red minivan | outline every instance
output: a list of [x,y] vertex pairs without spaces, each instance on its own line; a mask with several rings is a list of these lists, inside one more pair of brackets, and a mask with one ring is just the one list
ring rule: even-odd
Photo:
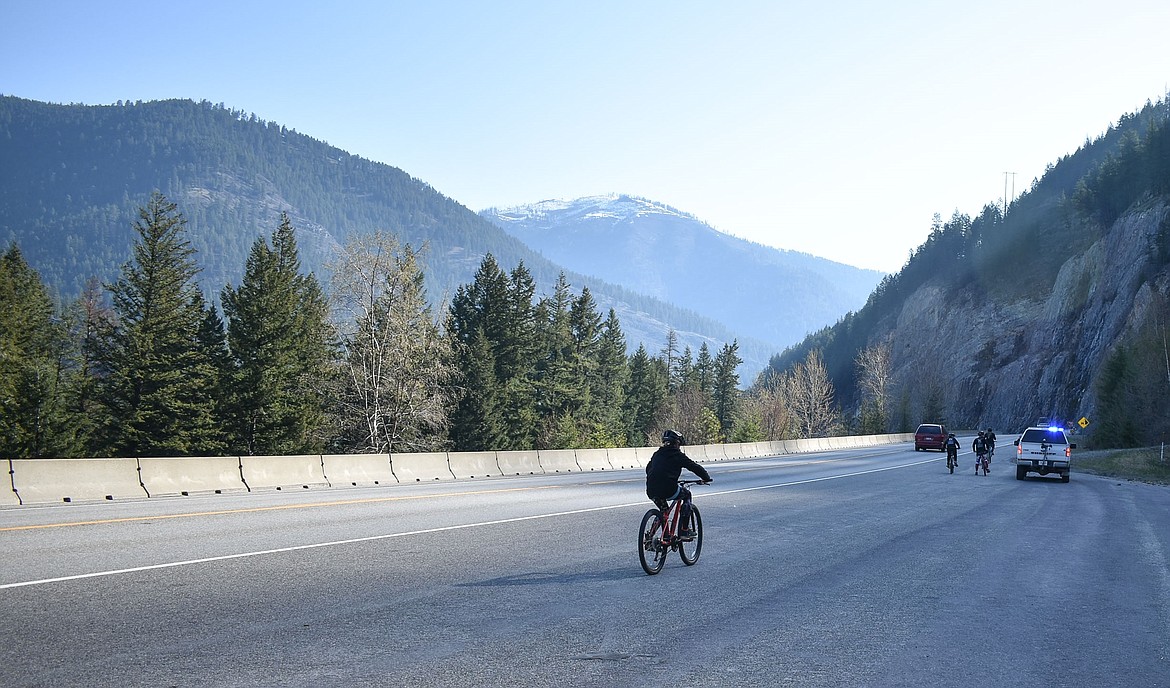
[[945,445],[947,437],[945,426],[938,424],[921,424],[916,431],[914,440],[915,444],[915,451],[928,449],[945,450]]

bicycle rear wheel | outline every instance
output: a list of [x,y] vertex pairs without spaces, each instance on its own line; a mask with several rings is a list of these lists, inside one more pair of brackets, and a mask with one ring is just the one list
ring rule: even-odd
[[650,509],[643,517],[639,528],[638,539],[638,547],[639,559],[642,567],[647,574],[652,575],[659,573],[663,568],[669,548],[662,543],[661,513],[658,509]]
[[694,538],[685,540],[679,543],[679,553],[684,563],[689,566],[696,563],[701,553],[702,547],[703,533],[702,520],[698,508],[692,505],[691,510],[692,519],[691,528],[694,534]]

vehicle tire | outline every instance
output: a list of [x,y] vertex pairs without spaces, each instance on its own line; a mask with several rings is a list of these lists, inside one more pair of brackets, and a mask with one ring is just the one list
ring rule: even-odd
[[639,559],[642,567],[647,574],[652,575],[659,573],[663,568],[669,548],[663,544],[661,537],[663,531],[660,527],[661,513],[658,509],[651,509],[644,515],[639,528],[638,537],[638,545]]
[[1070,482],[1070,475],[1067,473],[1061,475],[1062,482],[1066,483]]
[[1017,466],[1016,471],[1016,480],[1024,480],[1027,472],[1026,468],[1021,466]]
[[695,534],[694,539],[689,541],[684,541],[679,543],[679,552],[684,564],[690,566],[695,564],[698,560],[702,549],[703,531],[701,515],[697,507],[692,505],[692,529]]

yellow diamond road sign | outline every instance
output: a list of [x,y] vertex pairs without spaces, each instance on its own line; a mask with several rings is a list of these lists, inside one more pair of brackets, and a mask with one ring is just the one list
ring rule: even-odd
[[1078,424],[1082,429],[1087,428],[1090,422],[1086,417],[1082,417],[1078,422]]

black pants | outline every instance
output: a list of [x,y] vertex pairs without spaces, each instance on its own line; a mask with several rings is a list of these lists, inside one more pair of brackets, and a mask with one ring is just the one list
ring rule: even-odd
[[[679,486],[678,490],[670,499],[677,498],[682,499],[681,523],[686,527],[690,526],[691,516],[692,493],[685,486]],[[659,497],[650,497],[657,508],[661,510],[664,515],[669,505],[669,499]]]

